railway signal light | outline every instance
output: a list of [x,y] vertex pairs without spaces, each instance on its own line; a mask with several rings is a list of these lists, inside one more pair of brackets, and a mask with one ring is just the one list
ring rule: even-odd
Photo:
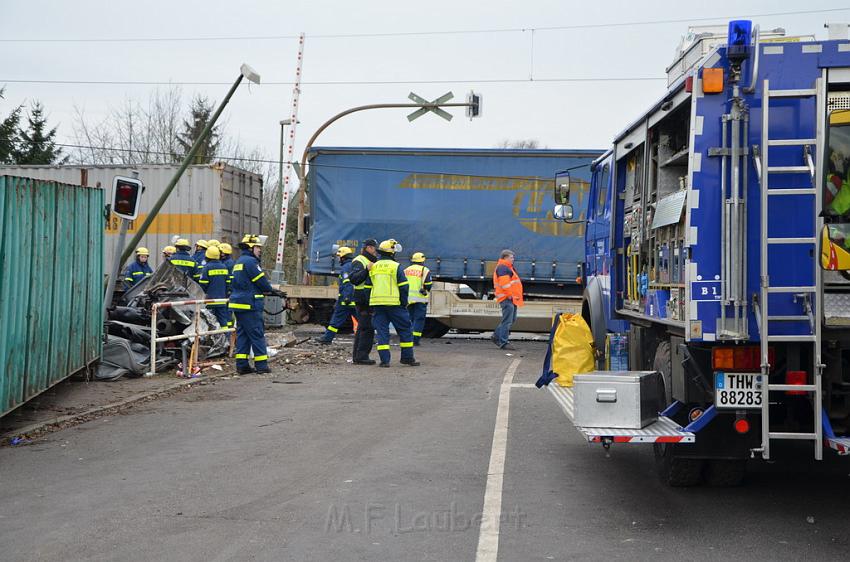
[[138,215],[140,203],[140,196],[144,188],[142,182],[137,179],[115,176],[113,183],[113,189],[112,212],[118,216],[128,220],[134,220]]

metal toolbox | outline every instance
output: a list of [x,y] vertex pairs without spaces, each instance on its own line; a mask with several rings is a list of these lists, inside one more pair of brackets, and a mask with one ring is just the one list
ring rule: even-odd
[[640,429],[656,421],[661,403],[661,375],[654,371],[596,371],[591,373],[574,375],[574,383],[575,425],[581,427],[597,427],[631,429]]

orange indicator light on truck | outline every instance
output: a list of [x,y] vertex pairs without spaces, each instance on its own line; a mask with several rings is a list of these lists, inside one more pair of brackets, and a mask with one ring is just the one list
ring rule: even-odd
[[718,93],[723,93],[723,68],[704,68],[702,74],[702,81],[703,91],[705,94]]
[[[712,348],[712,370],[719,371],[756,372],[760,371],[761,359],[761,352],[758,346],[720,346]],[[769,362],[772,367],[775,363],[775,355],[774,351],[771,347],[769,350]]]

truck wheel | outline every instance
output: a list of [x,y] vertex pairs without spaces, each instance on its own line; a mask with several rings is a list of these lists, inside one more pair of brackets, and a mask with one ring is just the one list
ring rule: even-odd
[[744,479],[746,472],[746,460],[742,459],[736,459],[732,460],[724,459],[715,459],[707,461],[705,472],[705,478],[708,485],[715,487],[733,487],[741,485]]
[[423,337],[428,338],[439,338],[446,334],[450,329],[450,327],[438,321],[431,318],[426,318],[425,325],[423,331]]
[[[658,475],[665,484],[675,487],[686,487],[699,485],[702,480],[702,475],[705,462],[699,459],[693,459],[676,455],[676,445],[655,443],[654,450]],[[660,373],[662,381],[659,393],[662,402],[659,406],[659,410],[663,409],[669,404],[671,393],[671,380],[672,360],[670,340],[662,340],[657,347],[652,368]]]
[[655,444],[655,455],[657,471],[662,482],[672,487],[689,487],[701,484],[705,461],[701,460],[676,456],[674,444]]

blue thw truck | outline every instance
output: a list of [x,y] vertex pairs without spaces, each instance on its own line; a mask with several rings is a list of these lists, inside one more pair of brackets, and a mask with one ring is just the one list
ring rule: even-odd
[[[670,485],[732,485],[742,481],[747,459],[772,459],[805,451],[820,461],[825,450],[847,455],[850,446],[850,244],[850,43],[843,25],[843,37],[820,41],[803,38],[765,39],[748,20],[730,22],[728,38],[700,37],[668,71],[667,93],[615,138],[612,147],[594,162],[586,212],[583,314],[591,329],[596,350],[602,350],[609,333],[628,333],[630,370],[659,372],[657,421],[639,429],[576,427],[589,441],[603,443],[654,443],[660,476]],[[555,177],[556,217],[572,221],[569,173]],[[569,415],[577,397],[572,388],[547,385]]]

